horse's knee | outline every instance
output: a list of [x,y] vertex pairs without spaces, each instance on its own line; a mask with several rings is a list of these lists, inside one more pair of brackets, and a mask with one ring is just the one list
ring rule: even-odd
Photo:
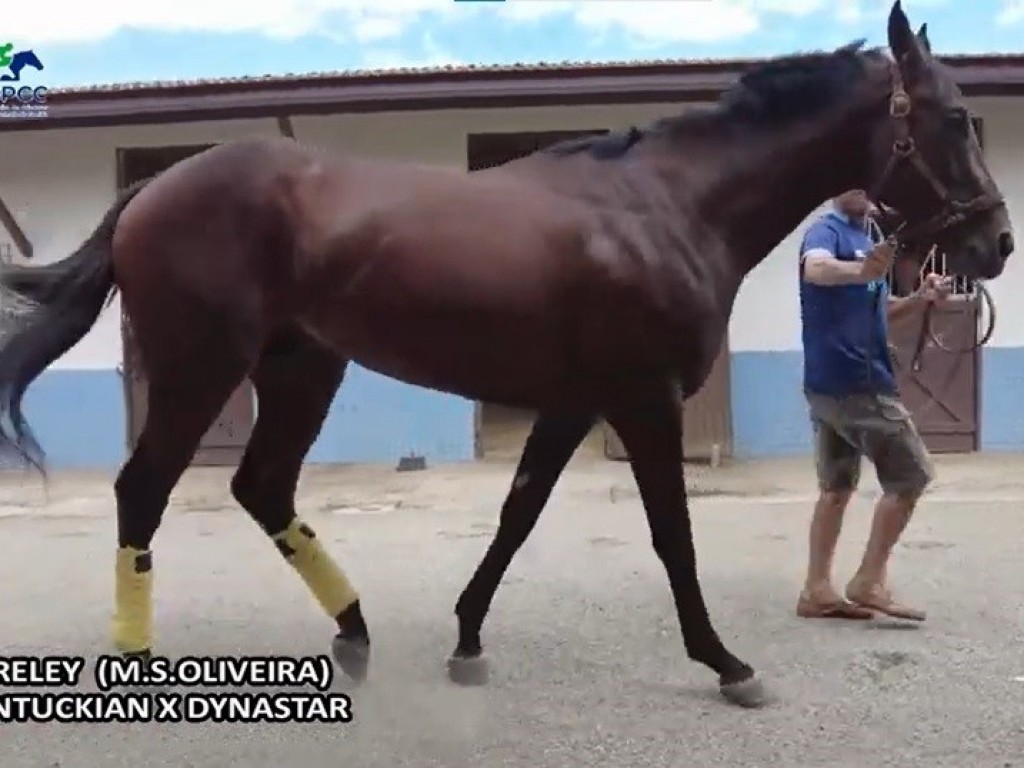
[[281,532],[288,526],[295,516],[293,499],[284,490],[285,484],[275,482],[272,478],[263,476],[253,468],[249,462],[244,460],[231,480],[230,489],[232,496],[264,531],[268,535],[272,536]]
[[115,480],[114,488],[117,505],[118,537],[120,546],[130,546],[143,550],[147,550],[161,522],[163,513],[171,494],[161,486],[142,458],[134,456],[123,468]]

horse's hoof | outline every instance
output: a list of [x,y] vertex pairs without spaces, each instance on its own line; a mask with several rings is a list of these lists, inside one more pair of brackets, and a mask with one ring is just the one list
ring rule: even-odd
[[369,643],[364,639],[345,638],[339,634],[335,636],[332,642],[332,654],[335,660],[344,673],[355,682],[362,682],[367,676],[370,652]]
[[485,685],[489,679],[489,664],[487,658],[482,655],[472,656],[458,656],[452,655],[447,662],[448,676],[451,681],[461,686],[478,686]]
[[768,696],[766,688],[759,677],[753,674],[746,679],[730,683],[720,684],[720,691],[726,700],[733,704],[746,708],[759,708],[767,702]]

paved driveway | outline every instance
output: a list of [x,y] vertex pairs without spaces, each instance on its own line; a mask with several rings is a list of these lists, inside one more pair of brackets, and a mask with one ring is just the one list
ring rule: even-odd
[[[624,465],[587,461],[573,465],[497,596],[483,637],[494,666],[488,688],[459,690],[446,681],[443,663],[455,640],[453,604],[488,542],[512,466],[490,464],[398,474],[386,469],[310,469],[302,488],[302,510],[360,587],[375,644],[371,680],[352,690],[354,722],[348,725],[0,725],[0,767],[21,767],[272,766],[299,765],[362,768],[516,766],[762,766],[856,768],[871,766],[1017,766],[1024,751],[1024,489],[1024,460],[947,464],[946,481],[923,506],[897,556],[893,576],[903,595],[928,607],[930,620],[921,628],[901,629],[885,624],[802,623],[791,613],[803,566],[810,479],[804,462],[692,472],[700,568],[713,619],[729,646],[763,672],[779,699],[761,712],[737,710],[719,700],[711,673],[685,659],[663,570],[652,552],[633,484]],[[318,654],[327,650],[332,628],[274,550],[226,494],[227,472],[193,472],[178,492],[155,543],[158,650],[168,654]],[[22,477],[8,478],[0,488],[0,653],[97,655],[106,651],[115,518],[108,477],[70,474],[59,476],[48,495]],[[857,499],[840,552],[841,577],[852,571],[866,535],[870,498]]]

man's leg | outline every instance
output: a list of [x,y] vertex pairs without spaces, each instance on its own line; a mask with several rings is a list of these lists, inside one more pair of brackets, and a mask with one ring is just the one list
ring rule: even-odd
[[887,585],[886,572],[891,553],[910,520],[918,500],[934,476],[934,469],[923,442],[913,423],[909,413],[897,398],[883,396],[877,399],[874,417],[866,417],[863,429],[864,451],[875,465],[883,495],[876,506],[871,532],[860,567],[847,586],[846,595],[851,601],[895,617],[921,621],[925,620],[925,612],[899,603],[892,595]]
[[840,409],[836,401],[812,395],[810,401],[815,443],[815,460],[819,489],[819,497],[814,508],[809,533],[809,554],[805,583],[797,604],[797,615],[806,618],[840,618],[863,619],[871,617],[871,612],[847,602],[839,594],[832,584],[832,565],[845,511],[859,480],[861,457],[858,448],[841,436],[831,424],[838,416]]

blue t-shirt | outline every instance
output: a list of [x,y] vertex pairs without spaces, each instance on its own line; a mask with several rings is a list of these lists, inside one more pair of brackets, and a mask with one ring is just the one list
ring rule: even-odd
[[800,295],[804,360],[804,388],[809,392],[833,396],[841,396],[859,393],[896,393],[897,387],[887,344],[887,313],[888,285],[884,278],[867,284],[828,286],[815,285],[803,279],[803,255],[811,249],[823,249],[844,262],[862,258],[873,248],[873,242],[865,227],[851,222],[846,216],[834,211],[824,215],[806,231],[800,249]]

